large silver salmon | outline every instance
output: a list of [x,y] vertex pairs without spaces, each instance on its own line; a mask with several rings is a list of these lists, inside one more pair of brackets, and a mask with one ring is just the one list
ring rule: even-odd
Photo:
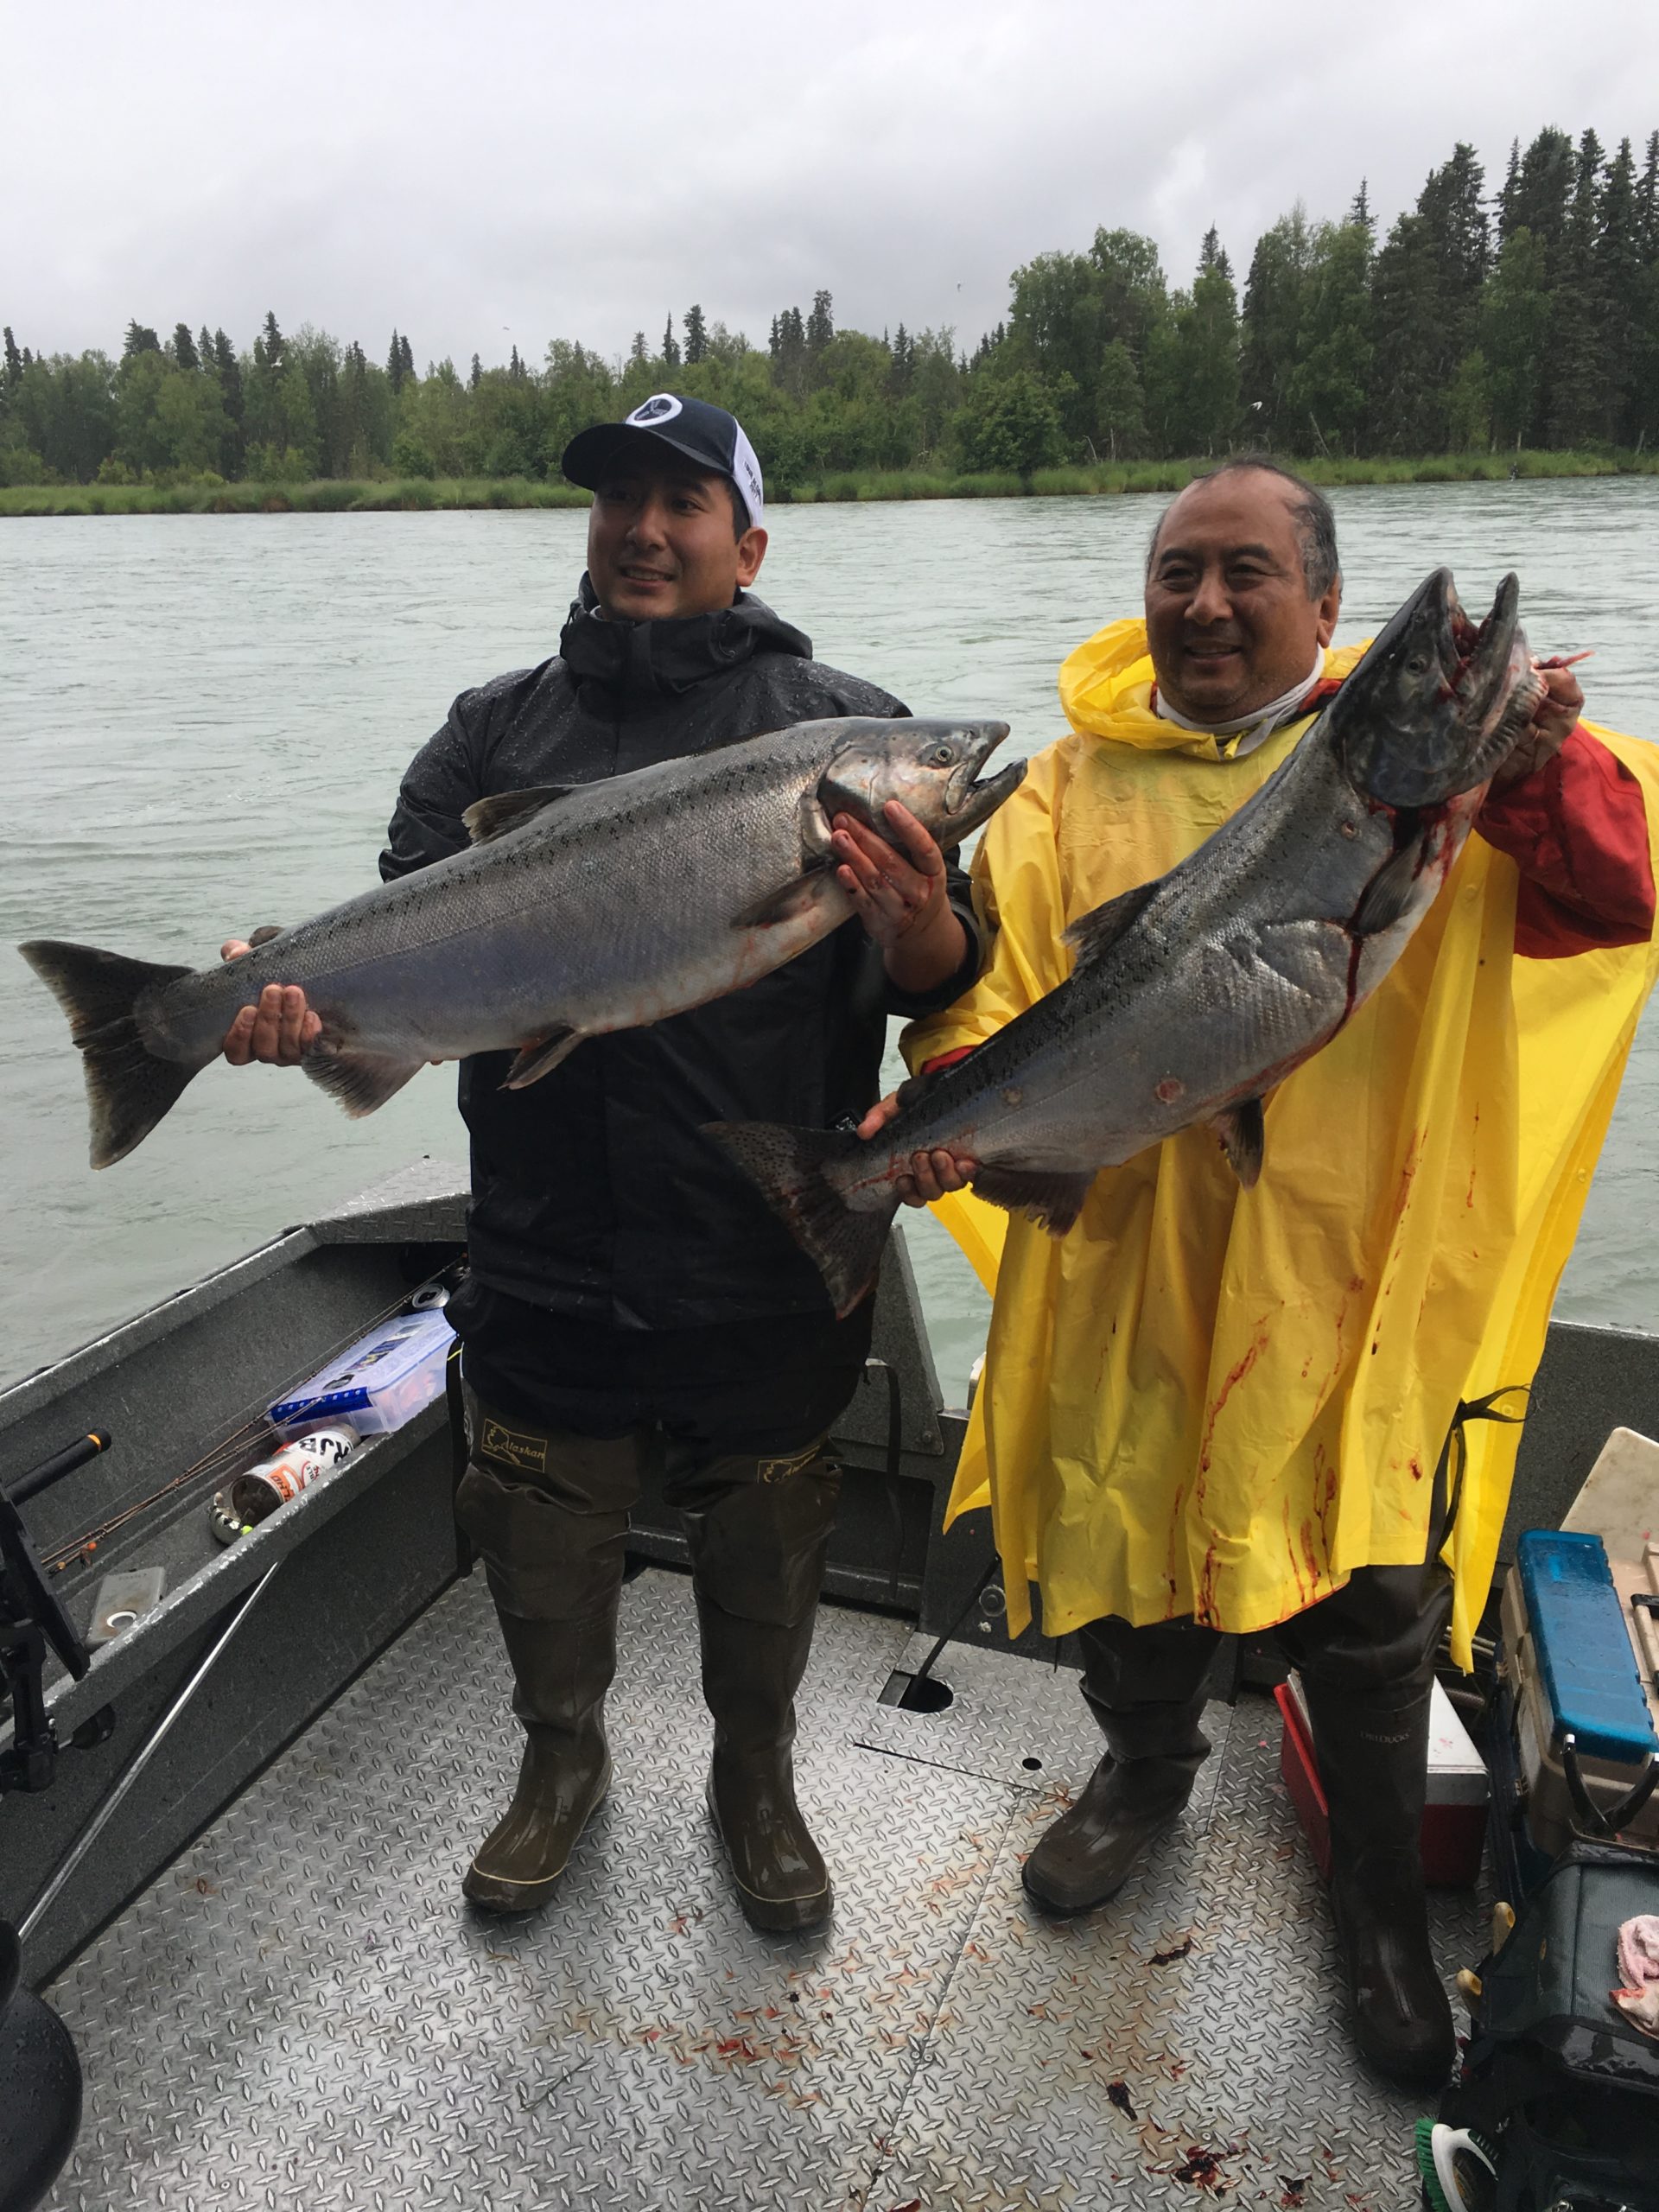
[[84,1058],[95,1168],[131,1152],[219,1050],[232,1019],[271,982],[302,986],[323,1028],[302,1065],[355,1116],[372,1112],[429,1060],[515,1048],[508,1084],[519,1088],[543,1076],[588,1036],[653,1022],[753,982],[830,933],[854,912],[828,857],[831,817],[842,811],[880,830],[886,803],[900,799],[944,845],[952,845],[983,823],[1023,778],[1023,762],[980,782],[976,772],[1008,731],[1003,721],[849,717],[807,722],[586,785],[532,789],[482,799],[466,811],[472,849],[286,929],[242,957],[201,970],[151,963],[76,944],[35,939],[19,949],[64,1006]]
[[1072,976],[956,1066],[904,1087],[900,1113],[873,1141],[766,1124],[709,1124],[817,1262],[840,1312],[849,1312],[872,1281],[898,1200],[894,1187],[917,1151],[941,1147],[978,1160],[974,1191],[1061,1234],[1075,1223],[1094,1175],[1195,1122],[1210,1122],[1245,1187],[1255,1184],[1263,1155],[1262,1095],[1329,1041],[1388,973],[1446,878],[1491,779],[1530,720],[1543,691],[1516,620],[1518,585],[1508,575],[1478,629],[1461,612],[1449,571],[1440,569],[1399,610],[1287,760],[1231,818],[1176,868],[1083,916],[1065,934],[1077,950]]

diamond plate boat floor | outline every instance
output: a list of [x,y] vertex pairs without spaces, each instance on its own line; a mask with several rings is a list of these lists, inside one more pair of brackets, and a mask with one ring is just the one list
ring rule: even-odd
[[[82,2050],[86,2118],[54,2204],[221,2212],[223,2208],[590,2208],[605,2212],[714,2212],[715,2208],[1002,2212],[1228,2203],[1385,2212],[1417,2203],[1411,2123],[1426,2104],[1366,2076],[1344,2043],[1323,1900],[1277,1772],[1277,1713],[1260,1697],[1210,1713],[1217,1748],[1180,1828],[1109,1908],[1058,1925],[1035,1916],[1018,1885],[1020,1860],[1100,1751],[1072,1675],[978,1648],[950,1646],[939,1669],[957,1696],[941,1714],[909,1713],[877,1702],[891,1671],[925,1648],[901,1623],[826,1606],[800,1714],[799,1789],[836,1881],[835,1924],[818,1936],[766,1937],[745,1926],[724,1881],[701,1799],[707,1745],[689,1582],[652,1569],[624,1591],[621,1668],[609,1707],[616,1779],[548,1910],[510,1922],[475,1914],[459,1896],[461,1867],[509,1792],[518,1758],[505,1664],[481,1574],[454,1586],[64,1972],[49,1993]],[[1436,1898],[1436,1946],[1448,1974],[1484,1948],[1475,1898]]]

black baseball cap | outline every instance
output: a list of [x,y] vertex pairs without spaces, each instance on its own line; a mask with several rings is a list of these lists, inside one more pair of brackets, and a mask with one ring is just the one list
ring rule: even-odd
[[692,462],[697,468],[721,473],[735,485],[753,526],[761,524],[764,514],[764,490],[760,467],[753,448],[737,418],[722,408],[691,397],[664,392],[651,396],[620,423],[594,425],[571,439],[562,454],[561,468],[568,480],[592,490],[625,449],[643,437]]

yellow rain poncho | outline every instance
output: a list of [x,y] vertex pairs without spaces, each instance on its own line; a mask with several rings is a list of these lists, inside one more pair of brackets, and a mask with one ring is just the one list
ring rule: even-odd
[[[1436,1463],[1459,1402],[1531,1379],[1656,960],[1651,944],[1536,961],[1514,953],[1516,865],[1475,836],[1395,969],[1338,1037],[1267,1097],[1265,1168],[1254,1192],[1243,1192],[1209,1130],[1196,1127],[1096,1177],[1077,1226],[1060,1240],[963,1194],[938,1208],[995,1294],[988,1357],[948,1516],[990,1503],[1014,1633],[1026,1624],[1034,1580],[1052,1635],[1112,1612],[1140,1624],[1189,1614],[1223,1630],[1252,1633],[1307,1608],[1364,1564],[1410,1564],[1425,1555]],[[1144,626],[1114,623],[1069,658],[1059,686],[1072,734],[1033,760],[1025,784],[990,822],[976,864],[976,892],[998,929],[990,967],[963,1001],[906,1033],[911,1066],[988,1038],[1070,973],[1061,931],[1079,915],[1179,862],[1265,782],[1310,722],[1304,715],[1239,760],[1236,741],[1183,730],[1152,712]],[[1467,1468],[1446,1554],[1456,1573],[1453,1649],[1462,1664],[1491,1580],[1520,1431],[1484,1423],[1466,1428]],[[1595,732],[1641,781],[1650,839],[1659,821],[1659,747]],[[1360,656],[1357,648],[1326,652],[1325,675],[1344,675]]]

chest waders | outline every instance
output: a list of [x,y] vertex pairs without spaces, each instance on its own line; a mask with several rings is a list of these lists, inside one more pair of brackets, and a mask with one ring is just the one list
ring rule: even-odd
[[[601,1711],[615,1669],[615,1629],[629,1516],[648,1465],[665,1451],[661,1431],[643,1427],[611,1440],[540,1430],[475,1406],[471,1461],[456,1497],[456,1518],[484,1560],[515,1679],[513,1708],[527,1737],[517,1785],[508,1809],[476,1852],[462,1885],[473,1903],[499,1912],[532,1910],[550,1896],[586,1824],[607,1793],[612,1772]],[[818,1440],[785,1456],[696,1453],[668,1446],[666,1496],[682,1510],[690,1541],[702,1644],[703,1690],[715,1727],[707,1800],[748,1921],[779,1931],[818,1926],[832,1908],[830,1878],[793,1796],[794,1700],[809,1658],[824,1557],[840,1482]]]
[[[1330,1808],[1332,1859],[1331,1893],[1355,2043],[1369,2062],[1395,2079],[1434,2087],[1448,2075],[1456,2051],[1450,2008],[1429,1942],[1420,1840],[1425,1804],[1430,1710],[1436,1656],[1451,1614],[1452,1580],[1440,1558],[1460,1499],[1465,1422],[1474,1419],[1514,1421],[1522,1416],[1498,1409],[1499,1392],[1458,1408],[1435,1472],[1428,1543],[1422,1565],[1357,1568],[1342,1589],[1280,1624],[1274,1635],[1301,1676],[1322,1786]],[[1082,1687],[1109,1748],[1074,1804],[1047,1829],[1023,1870],[1024,1886],[1038,1904],[1058,1915],[1082,1912],[1107,1901],[1185,1808],[1210,1745],[1200,1731],[1205,1679],[1221,1634],[1187,1618],[1141,1627],[1109,1617],[1077,1630],[1085,1657]]]

